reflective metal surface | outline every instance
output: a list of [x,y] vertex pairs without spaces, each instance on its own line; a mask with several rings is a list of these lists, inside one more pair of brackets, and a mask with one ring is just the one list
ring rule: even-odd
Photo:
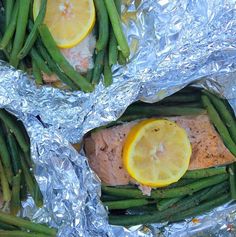
[[129,230],[119,227],[108,226],[107,213],[99,201],[100,187],[100,182],[88,166],[86,158],[83,154],[78,154],[68,142],[79,142],[85,133],[95,128],[117,119],[124,111],[128,105],[137,100],[152,102],[160,100],[189,84],[193,84],[210,90],[228,99],[236,113],[236,1],[230,0],[185,0],[181,1],[173,0],[131,0],[122,5],[124,28],[130,43],[132,52],[129,64],[123,67],[117,66],[114,70],[114,82],[110,87],[104,88],[101,82],[94,92],[90,94],[64,91],[47,86],[38,87],[24,74],[11,68],[5,62],[0,62],[0,107],[8,109],[24,122],[31,140],[31,150],[35,165],[35,173],[45,199],[45,204],[42,209],[36,210],[31,199],[24,203],[24,210],[22,214],[40,222],[46,222],[55,227],[59,228],[59,236],[185,236],[234,236],[236,205],[223,206],[199,218],[198,222],[188,221],[168,226],[158,225],[133,227]]

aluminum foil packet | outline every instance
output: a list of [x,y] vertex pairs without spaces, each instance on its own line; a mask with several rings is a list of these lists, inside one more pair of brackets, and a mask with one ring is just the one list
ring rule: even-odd
[[85,156],[76,152],[70,144],[81,141],[84,135],[92,129],[106,124],[117,119],[133,101],[142,100],[150,103],[158,101],[190,84],[207,89],[229,100],[236,114],[236,0],[125,0],[122,6],[122,17],[124,29],[131,47],[131,53],[130,62],[125,66],[115,66],[114,71],[114,82],[110,87],[104,88],[101,82],[93,93],[71,92],[60,90],[49,86],[37,87],[29,76],[11,67],[4,62],[0,62],[0,107],[5,108],[24,122],[30,137],[32,157],[35,163],[35,175],[45,198],[45,203],[43,209],[36,209],[30,197],[24,204],[23,216],[27,216],[38,222],[45,222],[59,229],[58,236],[175,236],[235,236],[236,214],[236,205],[232,203],[226,205],[198,218],[198,223],[187,220],[181,223],[170,225],[166,224],[145,226],[135,226],[129,229],[121,227],[108,225],[107,214],[99,199],[100,191],[100,184],[99,180],[89,167]]

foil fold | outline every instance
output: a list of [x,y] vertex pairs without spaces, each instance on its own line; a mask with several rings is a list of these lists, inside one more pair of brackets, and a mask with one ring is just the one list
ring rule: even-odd
[[128,229],[108,225],[106,211],[99,200],[100,191],[100,181],[89,167],[86,157],[83,153],[78,154],[70,144],[81,141],[84,135],[92,129],[106,124],[117,119],[131,103],[140,100],[150,103],[158,101],[190,84],[199,87],[209,90],[228,100],[236,114],[236,0],[230,0],[127,0],[123,1],[122,12],[123,25],[131,48],[131,56],[129,64],[123,67],[119,66],[114,67],[114,82],[110,87],[104,88],[101,82],[93,93],[71,92],[60,90],[49,86],[37,87],[31,79],[25,74],[0,61],[0,107],[8,110],[24,122],[30,137],[32,157],[35,163],[35,172],[37,180],[44,196],[45,203],[43,209],[36,209],[30,197],[24,204],[23,216],[29,217],[36,221],[48,223],[52,226],[59,228],[59,237],[70,236],[166,236],[200,236],[204,235],[233,236],[236,220],[236,204],[231,203],[215,209],[205,215],[198,217],[199,222],[195,223],[191,220],[171,225],[160,224],[145,226],[135,226]]

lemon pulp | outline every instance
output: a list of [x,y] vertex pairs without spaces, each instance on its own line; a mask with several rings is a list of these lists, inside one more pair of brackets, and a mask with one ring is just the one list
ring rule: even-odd
[[[64,48],[72,48],[80,42],[90,33],[93,28],[95,21],[95,10],[93,0],[48,0],[47,3],[47,7],[44,22],[48,27],[54,39],[59,47]],[[41,0],[34,0],[33,11],[34,19],[36,19],[40,9]]]
[[178,181],[184,174],[187,170],[189,165],[191,154],[191,145],[186,132],[183,128],[179,127],[175,122],[163,119],[147,119],[136,124],[130,131],[125,142],[123,150],[123,159],[124,165],[130,176],[141,184],[153,187],[162,187]]

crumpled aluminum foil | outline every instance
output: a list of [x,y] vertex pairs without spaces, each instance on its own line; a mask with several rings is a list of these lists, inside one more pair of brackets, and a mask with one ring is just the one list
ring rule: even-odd
[[108,225],[106,211],[99,201],[100,187],[99,180],[89,167],[85,156],[76,152],[69,143],[79,142],[85,133],[96,127],[101,126],[118,118],[124,111],[128,105],[137,100],[152,102],[160,100],[189,84],[206,88],[228,99],[236,114],[236,0],[126,0],[123,6],[123,16],[124,26],[132,51],[130,63],[123,67],[117,66],[114,70],[114,83],[108,88],[104,88],[102,82],[92,94],[62,91],[48,86],[38,88],[26,75],[13,69],[3,62],[0,62],[0,107],[8,109],[24,122],[31,140],[31,148],[33,159],[36,165],[35,174],[45,198],[45,206],[37,211],[31,199],[24,203],[23,216],[27,216],[39,222],[46,222],[55,227],[59,227],[59,236],[189,236],[233,236],[236,223],[236,204],[231,204],[220,207],[199,218],[199,224],[188,221],[172,225],[137,226],[127,229]]

